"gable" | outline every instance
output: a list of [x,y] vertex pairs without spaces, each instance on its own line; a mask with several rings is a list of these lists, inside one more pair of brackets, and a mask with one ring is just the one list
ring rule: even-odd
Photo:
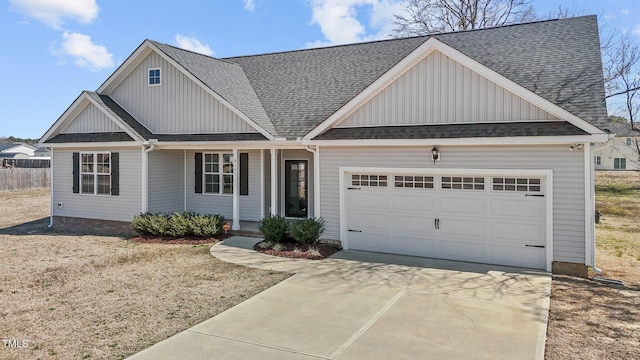
[[559,120],[554,116],[439,51],[435,50],[424,58],[339,123],[336,127],[347,127],[446,124],[473,123],[521,122]]
[[[164,58],[155,52],[150,52],[116,87],[106,93],[143,125],[153,133],[162,134],[225,133],[257,133],[255,129],[231,109],[215,98],[201,86],[187,76]],[[148,72],[149,68],[161,68],[161,86],[148,86]]]
[[118,125],[108,118],[106,114],[93,104],[90,103],[82,109],[78,114],[65,128],[60,131],[60,133],[88,133],[111,132],[123,131]]

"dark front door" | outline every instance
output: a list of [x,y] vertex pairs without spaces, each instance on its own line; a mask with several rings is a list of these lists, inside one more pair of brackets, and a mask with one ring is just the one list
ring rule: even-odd
[[308,160],[285,160],[285,217],[307,217],[308,213],[307,209],[308,199]]

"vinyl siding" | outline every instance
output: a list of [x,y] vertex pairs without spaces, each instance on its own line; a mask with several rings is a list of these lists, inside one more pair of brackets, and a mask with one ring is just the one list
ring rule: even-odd
[[430,147],[379,148],[336,148],[322,147],[320,154],[321,180],[321,216],[326,220],[323,238],[330,239],[339,239],[340,222],[339,203],[339,167],[384,167],[429,168],[528,169],[552,169],[554,173],[554,211],[554,260],[570,262],[584,263],[585,217],[583,151],[569,152],[566,146],[534,146],[506,147],[440,147],[442,160],[434,165],[430,158]]
[[61,133],[84,133],[107,132],[113,132],[124,131],[119,126],[110,119],[100,110],[94,104],[89,104],[82,110],[80,112],[76,117]]
[[148,211],[153,212],[180,212],[184,210],[184,150],[159,150],[148,152],[148,164],[149,168],[148,175]]
[[264,163],[265,179],[264,190],[265,198],[264,205],[265,207],[264,212],[265,216],[270,215],[271,207],[271,157],[270,150],[263,150],[264,154],[265,164]]
[[[163,134],[210,133],[248,132],[258,132],[230,109],[217,100],[205,90],[160,56],[155,53],[151,53],[140,63],[112,93],[108,94],[134,117],[154,133]],[[148,86],[148,72],[149,68],[161,68],[161,86]]]
[[[92,149],[87,151],[107,151],[119,153],[120,195],[116,196],[103,196],[74,194],[72,190],[73,182],[73,164],[72,157],[73,152],[83,152],[79,149],[61,149],[55,148],[53,160],[53,185],[52,194],[54,206],[53,211],[53,216],[62,216],[120,221],[131,221],[134,215],[140,213],[142,207],[141,160],[142,155],[140,149]],[[62,207],[57,206],[60,202]]]
[[389,85],[340,123],[338,127],[433,124],[485,122],[505,122],[520,121],[557,120],[557,118],[473,71],[438,51],[434,51]]
[[[187,151],[187,210],[202,213],[216,213],[221,214],[227,219],[231,220],[233,216],[233,199],[232,195],[224,195],[202,194],[195,193],[195,151]],[[247,152],[249,155],[249,195],[245,196],[240,196],[240,220],[256,221],[260,219],[260,155],[259,150],[240,151],[239,152]],[[227,152],[217,150],[214,152]]]

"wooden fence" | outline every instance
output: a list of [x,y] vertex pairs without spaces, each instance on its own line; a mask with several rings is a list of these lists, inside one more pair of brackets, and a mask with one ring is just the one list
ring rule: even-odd
[[0,191],[13,191],[35,189],[46,188],[50,187],[50,168],[15,168],[13,169],[0,169]]

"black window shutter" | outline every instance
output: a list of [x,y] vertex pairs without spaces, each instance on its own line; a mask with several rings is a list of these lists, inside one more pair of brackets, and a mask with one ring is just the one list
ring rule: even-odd
[[240,153],[240,166],[239,170],[240,182],[240,195],[249,195],[249,168],[248,153]]
[[115,196],[119,195],[119,153],[111,153],[111,196]]
[[80,157],[78,152],[74,152],[73,155],[73,193],[79,193],[80,177],[80,163],[79,159]]
[[203,191],[202,180],[203,182],[203,160],[202,153],[195,153],[195,193],[202,193]]

